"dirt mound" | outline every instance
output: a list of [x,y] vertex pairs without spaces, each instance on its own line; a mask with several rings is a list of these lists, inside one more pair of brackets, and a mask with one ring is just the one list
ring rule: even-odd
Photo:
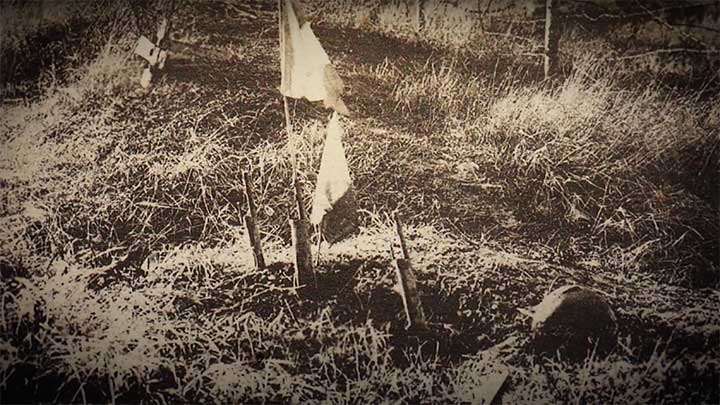
[[593,350],[602,355],[609,353],[616,341],[617,321],[614,313],[604,297],[592,290],[575,285],[569,285],[558,288],[544,297],[541,303],[530,309],[527,314],[532,317],[532,324],[533,336],[532,345],[535,352],[553,355],[558,351],[564,357],[574,360],[582,360]]

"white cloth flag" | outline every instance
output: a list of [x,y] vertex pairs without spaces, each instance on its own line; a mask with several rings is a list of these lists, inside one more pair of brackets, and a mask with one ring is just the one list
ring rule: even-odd
[[311,101],[324,101],[325,106],[347,115],[347,109],[344,103],[340,98],[344,86],[342,81],[336,72],[327,54],[312,30],[309,23],[299,16],[299,6],[295,1],[283,0],[283,5],[281,23],[281,71],[282,75],[280,90],[284,96],[294,98],[305,98]]
[[355,200],[349,168],[342,143],[343,130],[340,124],[337,114],[335,111],[327,127],[327,132],[315,191],[310,219],[311,223],[315,225],[323,224],[323,233],[328,241],[334,242],[354,232],[357,228],[357,205]]
[[145,36],[140,36],[137,44],[133,52],[146,60],[150,65],[155,65],[158,61],[159,53],[160,49]]

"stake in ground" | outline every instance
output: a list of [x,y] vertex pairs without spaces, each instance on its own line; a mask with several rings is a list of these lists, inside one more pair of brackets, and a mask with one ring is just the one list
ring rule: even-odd
[[[333,2],[324,13],[306,3],[315,30],[351,90],[345,101],[356,115],[346,129],[346,146],[361,212],[361,234],[325,249],[315,270],[319,294],[301,299],[295,295],[287,214],[293,207],[292,168],[276,86],[279,77],[274,13],[240,21],[220,3],[178,9],[173,30],[180,51],[170,57],[164,73],[145,95],[136,91],[142,61],[130,56],[137,39],[107,35],[111,28],[129,26],[103,9],[89,26],[57,26],[59,42],[38,41],[15,59],[33,56],[38,72],[16,70],[5,100],[28,97],[28,103],[3,102],[1,165],[5,199],[2,206],[3,346],[3,402],[30,394],[39,400],[89,402],[156,400],[237,402],[330,400],[475,401],[481,377],[509,374],[498,396],[505,402],[712,402],[717,396],[718,325],[716,188],[718,107],[717,84],[706,72],[717,70],[708,54],[658,54],[658,59],[622,58],[668,48],[671,35],[653,21],[596,25],[562,32],[560,77],[551,86],[543,82],[542,60],[535,56],[543,47],[543,27],[516,23],[508,34],[509,20],[526,21],[517,9],[484,21],[482,33],[475,18],[440,7],[426,12],[419,42],[404,28],[402,15],[387,5],[365,10]],[[607,358],[591,357],[578,364],[559,359],[542,361],[525,350],[509,350],[503,341],[519,347],[530,333],[530,321],[515,309],[532,307],[556,287],[574,283],[603,290],[619,321],[616,348]],[[382,215],[397,209],[402,215],[427,321],[446,332],[422,341],[405,333],[405,315],[388,250],[394,223]],[[327,117],[326,110],[290,100],[297,135],[298,167],[305,185],[315,183]],[[251,168],[267,269],[257,272],[241,219],[245,210],[242,171]],[[472,41],[463,43],[453,34],[468,27]],[[441,21],[453,21],[453,31],[444,29]]]

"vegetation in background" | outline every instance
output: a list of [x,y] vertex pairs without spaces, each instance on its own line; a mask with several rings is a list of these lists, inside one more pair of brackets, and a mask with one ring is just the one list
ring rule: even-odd
[[[689,70],[661,58],[646,65],[624,57],[617,43],[630,41],[648,49],[664,47],[668,38],[649,20],[630,29],[622,23],[591,35],[569,25],[561,41],[563,77],[555,84],[542,82],[540,24],[508,29],[509,21],[525,18],[523,9],[504,9],[482,27],[475,16],[445,3],[430,3],[423,32],[415,34],[402,6],[373,5],[351,8],[335,1],[321,13],[309,3],[316,31],[349,87],[348,105],[357,117],[345,121],[347,153],[363,213],[363,229],[359,237],[319,250],[319,296],[302,300],[293,292],[289,251],[290,155],[295,148],[309,200],[324,138],[325,110],[291,102],[296,138],[286,139],[280,98],[276,22],[272,16],[238,21],[224,3],[203,2],[180,7],[172,39],[189,47],[172,55],[165,74],[148,93],[138,89],[142,63],[130,54],[137,36],[125,29],[132,16],[125,6],[99,11],[112,29],[89,24],[79,42],[64,34],[52,43],[40,34],[43,24],[13,25],[17,51],[55,44],[62,52],[50,55],[39,71],[9,80],[6,88],[22,83],[38,91],[11,91],[0,108],[1,272],[0,365],[3,398],[67,402],[136,401],[383,401],[477,401],[483,377],[502,368],[511,371],[502,402],[632,402],[709,403],[716,401],[720,339],[717,175],[720,115],[716,60],[701,54]],[[582,364],[533,356],[526,345],[530,322],[515,309],[533,305],[554,287],[573,281],[602,291],[616,311],[620,326],[616,350],[606,359],[590,354]],[[389,255],[393,231],[386,215],[397,208],[410,223],[407,234],[429,322],[440,332],[427,340],[406,336]],[[241,223],[243,169],[252,171],[269,269],[256,273]],[[80,11],[67,2],[56,14],[64,32],[76,32]]]

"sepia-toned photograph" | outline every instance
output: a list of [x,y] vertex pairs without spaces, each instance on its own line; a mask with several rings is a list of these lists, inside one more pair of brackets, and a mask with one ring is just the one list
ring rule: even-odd
[[0,0],[0,404],[720,404],[720,0]]

